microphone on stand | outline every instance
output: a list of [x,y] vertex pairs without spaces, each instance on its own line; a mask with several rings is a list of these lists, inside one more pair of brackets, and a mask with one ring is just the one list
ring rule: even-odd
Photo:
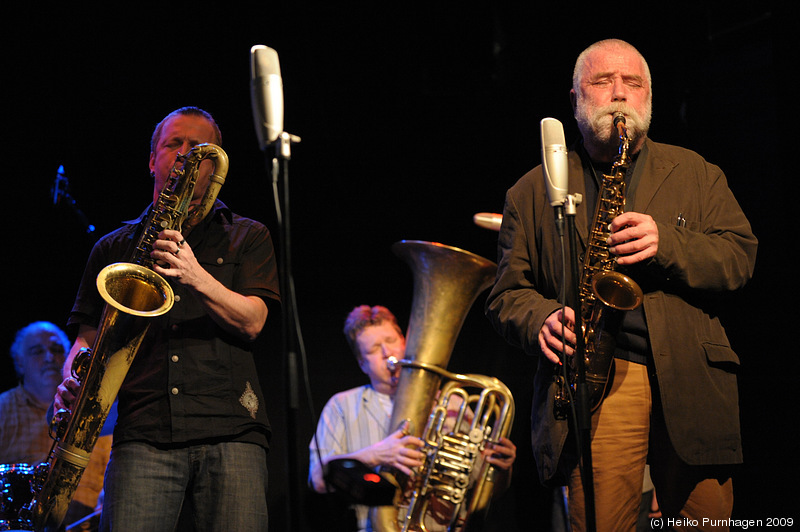
[[76,201],[71,195],[69,189],[69,182],[64,170],[64,166],[61,164],[57,170],[57,174],[52,188],[53,198],[53,205],[56,206],[60,205],[63,199],[65,205],[76,215],[86,232],[87,233],[93,233],[96,227],[88,221],[87,217],[78,206]]
[[[562,122],[552,118],[544,118],[540,123],[542,150],[542,166],[550,204],[555,208],[556,225],[560,238],[564,237],[565,217],[570,250],[569,259],[571,278],[577,284],[580,277],[578,271],[576,232],[575,227],[575,207],[582,199],[579,194],[568,195],[568,156]],[[591,531],[595,530],[594,478],[592,471],[591,434],[591,412],[587,401],[588,395],[584,362],[585,349],[581,316],[581,304],[578,286],[574,286],[571,293],[562,289],[561,299],[575,310],[574,328],[577,338],[573,358],[575,362],[576,380],[575,407],[577,444],[580,450],[582,463],[581,474],[584,489],[585,515],[587,530]],[[567,364],[566,359],[562,353],[562,363],[566,369]]]
[[561,122],[553,118],[545,118],[540,121],[540,126],[543,172],[550,205],[555,208],[556,221],[559,232],[563,237],[563,224],[564,204],[567,198],[568,184],[568,152],[566,146],[564,131]]
[[57,173],[53,188],[53,204],[57,206],[61,199],[67,192],[68,184],[63,165],[60,165],[58,169],[57,168]]
[[[275,50],[263,45],[253,45],[250,50],[251,102],[254,123],[259,145],[267,160],[272,159],[269,171],[271,175],[277,221],[280,230],[278,264],[282,310],[281,314],[282,350],[285,357],[287,444],[289,451],[289,521],[296,519],[303,520],[298,502],[302,497],[303,487],[298,480],[301,476],[298,455],[297,413],[299,409],[299,369],[306,365],[297,358],[305,359],[297,316],[291,258],[291,242],[288,164],[290,159],[292,142],[300,142],[299,138],[284,131],[284,106],[283,89],[278,56]],[[274,147],[274,155],[268,156],[269,147]],[[286,529],[295,529],[290,521]]]
[[255,127],[260,149],[264,151],[278,140],[283,132],[284,111],[283,90],[278,54],[275,50],[263,45],[254,45],[251,49],[251,102]]
[[540,124],[542,151],[542,161],[548,196],[551,206],[555,207],[563,204],[567,194],[568,175],[567,152],[563,127],[559,120],[552,118],[543,118]]

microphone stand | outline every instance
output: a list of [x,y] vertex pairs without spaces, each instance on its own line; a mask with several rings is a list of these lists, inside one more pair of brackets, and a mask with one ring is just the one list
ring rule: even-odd
[[585,371],[585,347],[582,329],[582,323],[577,252],[577,234],[575,223],[576,207],[581,200],[580,195],[567,195],[564,204],[569,241],[571,277],[576,286],[568,292],[568,305],[574,310],[575,318],[574,328],[576,335],[576,343],[574,357],[576,376],[576,389],[573,414],[576,418],[578,445],[582,462],[581,469],[581,476],[584,493],[585,508],[586,530],[590,532],[596,530],[594,489],[592,465],[591,440],[591,413],[589,405],[589,394]]
[[279,248],[278,259],[279,279],[282,307],[281,315],[282,347],[284,358],[284,374],[286,385],[286,396],[288,472],[289,489],[288,494],[288,503],[287,530],[296,529],[292,522],[295,517],[301,515],[298,502],[301,496],[301,485],[298,479],[306,477],[299,472],[297,423],[299,407],[298,349],[299,327],[297,319],[291,256],[291,240],[289,186],[289,163],[292,143],[300,143],[299,137],[283,132],[274,143],[275,153],[271,161],[267,161],[271,174],[276,206],[277,220],[279,228]]
[[90,234],[94,232],[96,227],[88,221],[87,217],[84,213],[78,206],[76,201],[71,195],[69,191],[69,182],[67,177],[64,173],[64,168],[62,164],[58,169],[56,178],[52,189],[53,197],[53,204],[57,206],[62,203],[65,204],[78,219],[86,233]]

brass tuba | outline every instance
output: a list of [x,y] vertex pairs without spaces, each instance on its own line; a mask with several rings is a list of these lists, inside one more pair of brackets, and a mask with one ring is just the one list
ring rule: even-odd
[[[62,523],[108,414],[131,364],[154,318],[169,312],[174,302],[173,290],[164,278],[152,270],[152,244],[161,230],[172,229],[186,232],[204,218],[214,203],[227,174],[228,158],[221,148],[212,144],[199,144],[186,155],[178,155],[168,180],[147,217],[142,221],[140,237],[129,261],[107,265],[97,276],[97,289],[106,303],[92,348],[80,350],[73,363],[72,372],[82,385],[70,414],[62,411],[56,414],[51,425],[51,434],[55,440],[47,460],[37,466],[32,483],[33,499],[21,512],[21,518],[37,531],[57,531]],[[208,189],[197,208],[189,209],[201,162],[206,159],[214,159],[215,167]]]
[[[608,225],[617,216],[623,212],[625,204],[625,174],[630,164],[628,153],[629,140],[624,116],[620,111],[614,114],[613,123],[619,134],[619,152],[612,165],[610,174],[603,175],[584,259],[582,274],[578,288],[581,304],[580,308],[585,349],[584,353],[586,382],[588,387],[590,410],[595,411],[602,402],[613,367],[615,340],[624,311],[634,310],[641,305],[643,297],[642,290],[634,280],[616,269],[616,261],[609,251],[606,241],[609,235]],[[556,415],[564,416],[572,394],[567,386],[574,390],[576,374],[574,357],[569,357],[567,383],[562,377],[555,401]]]
[[[402,367],[390,425],[393,431],[407,423],[406,433],[423,438],[426,461],[413,478],[405,478],[396,471],[381,471],[397,488],[393,505],[376,507],[371,510],[372,526],[379,531],[408,531],[425,530],[425,515],[437,513],[437,521],[450,523],[451,530],[461,530],[470,514],[487,509],[496,478],[495,468],[484,462],[477,478],[472,472],[482,451],[489,442],[495,442],[510,432],[514,416],[514,401],[507,387],[497,379],[480,375],[458,375],[445,370],[466,315],[479,294],[492,284],[496,270],[494,263],[464,250],[432,242],[402,241],[393,245],[393,251],[408,263],[414,275],[414,293],[406,347],[406,359],[397,363]],[[456,404],[458,411],[454,423],[447,427],[447,413]]]

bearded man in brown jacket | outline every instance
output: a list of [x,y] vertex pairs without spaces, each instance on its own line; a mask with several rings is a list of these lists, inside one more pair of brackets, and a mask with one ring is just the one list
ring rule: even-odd
[[[584,252],[600,181],[619,152],[619,137],[612,122],[614,113],[622,112],[626,118],[632,162],[627,171],[626,210],[610,223],[609,251],[617,258],[618,266],[641,286],[645,297],[639,309],[625,313],[617,339],[613,377],[605,398],[591,420],[594,502],[597,530],[635,530],[645,466],[648,462],[665,520],[723,520],[731,516],[733,497],[730,465],[742,462],[736,371],[740,365],[717,315],[724,296],[741,288],[752,276],[758,243],[720,168],[687,149],[655,142],[647,137],[652,106],[651,77],[646,61],[633,46],[615,39],[590,45],[577,59],[570,96],[582,137],[568,155],[569,194],[583,196],[575,216],[579,253]],[[532,423],[533,449],[541,481],[553,485],[568,483],[570,519],[574,530],[585,530],[584,494],[569,420],[555,416],[554,395],[561,351],[570,356],[575,345],[574,312],[560,300],[565,262],[541,166],[524,175],[507,193],[498,246],[498,275],[486,304],[486,313],[499,333],[509,342],[540,358],[535,378]]]

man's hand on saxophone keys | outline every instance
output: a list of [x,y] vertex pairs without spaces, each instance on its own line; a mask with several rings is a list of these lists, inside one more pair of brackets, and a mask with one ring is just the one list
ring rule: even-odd
[[621,265],[628,265],[637,263],[654,257],[658,249],[659,234],[657,225],[651,216],[635,212],[626,212],[616,216],[609,225],[611,234],[607,240],[609,247],[609,252],[617,256],[617,263]]
[[163,276],[188,286],[197,287],[203,282],[207,282],[209,275],[198,262],[191,248],[186,242],[182,234],[175,230],[167,229],[158,234],[158,238],[153,244],[152,258],[156,261],[154,265],[154,270]]
[[568,356],[572,357],[577,340],[574,330],[575,316],[574,312],[570,307],[565,307],[549,315],[539,332],[538,336],[540,349],[547,359],[556,364],[560,364],[561,354],[563,352]]
[[58,387],[54,399],[54,411],[65,410],[70,411],[80,389],[79,383],[73,377],[67,377]]
[[93,346],[96,339],[97,330],[87,325],[81,325],[75,340],[68,354],[62,369],[62,382],[57,388],[54,400],[54,411],[65,410],[69,411],[78,395],[80,388],[80,384],[73,374],[73,368],[75,359],[79,356],[82,351]]

